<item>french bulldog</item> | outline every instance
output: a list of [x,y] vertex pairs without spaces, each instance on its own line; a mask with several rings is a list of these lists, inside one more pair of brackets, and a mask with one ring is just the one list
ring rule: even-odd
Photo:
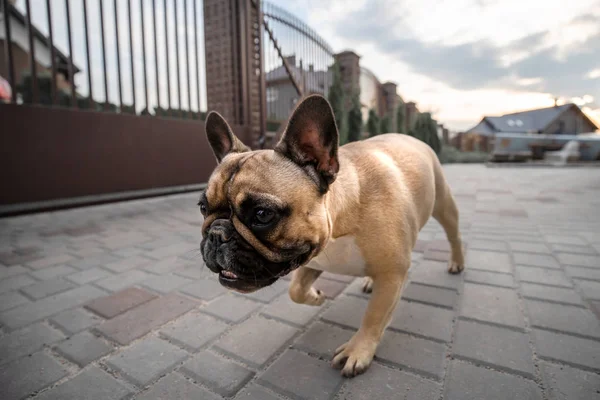
[[206,266],[218,276],[220,284],[231,290],[248,293],[270,285],[288,273],[293,273],[288,293],[295,303],[319,306],[325,301],[325,294],[311,286],[323,271],[365,278],[363,291],[372,292],[361,326],[351,339],[336,350],[332,363],[347,378],[362,373],[368,368],[399,299],[411,264],[411,254],[420,230],[432,215],[443,227],[451,247],[448,273],[460,273],[464,267],[458,210],[436,155],[428,145],[410,136],[399,134],[384,134],[339,147],[339,136],[333,112],[327,100],[318,94],[303,99],[293,111],[283,135],[273,149],[252,151],[237,138],[221,115],[213,111],[208,114],[205,124],[207,138],[218,162],[198,203],[203,217],[201,250]]

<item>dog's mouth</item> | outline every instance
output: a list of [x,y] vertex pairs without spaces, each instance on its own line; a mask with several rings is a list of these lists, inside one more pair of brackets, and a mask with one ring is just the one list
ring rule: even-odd
[[229,289],[243,293],[250,293],[272,284],[280,278],[276,276],[265,278],[254,277],[252,278],[242,277],[230,270],[222,269],[218,274],[219,283],[223,286]]

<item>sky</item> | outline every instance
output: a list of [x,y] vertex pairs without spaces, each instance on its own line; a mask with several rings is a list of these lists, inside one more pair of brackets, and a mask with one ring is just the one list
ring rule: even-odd
[[395,81],[398,85],[398,92],[407,101],[415,101],[421,111],[431,111],[438,120],[454,130],[468,129],[485,116],[554,105],[554,97],[559,97],[559,103],[574,102],[600,124],[600,0],[430,0],[270,0],[304,20],[322,36],[337,51],[351,49],[361,56],[361,65],[367,67],[382,81]]
[[[580,105],[587,114],[600,123],[600,0],[492,0],[269,0],[303,20],[326,40],[335,52],[351,49],[361,56],[361,65],[367,67],[382,81],[395,81],[398,85],[398,93],[407,101],[415,101],[421,111],[431,111],[437,120],[453,130],[468,129],[484,116],[553,105],[556,96],[560,103],[572,101]],[[140,6],[144,5],[149,102],[154,106],[157,102],[151,0],[133,1],[132,20],[134,47],[133,58],[129,55],[127,1],[118,0],[119,33],[124,103],[132,103],[130,65],[133,60],[135,75],[135,96],[138,109],[144,105],[142,44]],[[200,108],[206,109],[202,6],[197,8],[199,53],[195,51],[193,24],[188,29],[190,52],[185,52],[185,28],[181,22],[176,29],[173,20],[173,0],[168,1],[171,98],[173,107],[178,106],[177,79],[174,33],[178,31],[182,106],[188,109],[186,54],[190,56],[190,85],[191,109],[198,109],[197,95],[199,90]],[[105,99],[98,0],[88,0],[93,96],[101,102]],[[70,0],[75,63],[85,71],[76,77],[79,92],[87,93],[87,80],[82,2]],[[117,103],[116,37],[112,1],[104,1],[109,100]],[[163,0],[156,0],[159,89],[161,93],[161,106],[167,107],[167,90]],[[67,48],[64,1],[51,0],[55,44],[67,54]],[[40,30],[47,32],[46,1],[31,0],[33,21]],[[177,1],[179,21],[183,22],[183,1]],[[193,18],[192,1],[188,1],[187,18]],[[24,0],[17,0],[18,7],[24,11]],[[195,70],[196,53],[200,69]]]

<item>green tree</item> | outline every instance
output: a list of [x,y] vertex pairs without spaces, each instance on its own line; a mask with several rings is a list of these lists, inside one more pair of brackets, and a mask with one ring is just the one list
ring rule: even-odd
[[390,126],[390,117],[387,115],[385,115],[380,121],[380,132],[381,134],[388,133],[391,131]]
[[413,136],[429,145],[438,155],[441,150],[441,142],[437,133],[437,122],[432,118],[430,113],[421,113],[417,118],[413,129],[409,133]]
[[339,140],[341,146],[348,141],[348,135],[345,122],[345,104],[344,93],[340,69],[338,62],[336,60],[332,67],[332,84],[329,89],[328,100],[331,105],[335,117],[336,123],[339,133]]
[[352,95],[351,102],[351,107],[348,113],[347,120],[348,142],[351,142],[360,140],[363,126],[362,115],[360,100],[360,92],[357,90],[355,90]]
[[376,113],[374,109],[370,109],[368,118],[367,123],[367,131],[369,132],[369,136],[372,137],[377,135],[381,132],[379,131],[380,127],[379,118]]
[[399,133],[406,133],[405,130],[405,105],[401,101],[397,108],[396,113],[396,117],[397,123],[396,132]]

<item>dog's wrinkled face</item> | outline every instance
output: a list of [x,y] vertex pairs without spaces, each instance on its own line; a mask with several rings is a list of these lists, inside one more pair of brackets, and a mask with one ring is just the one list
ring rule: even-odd
[[225,287],[242,292],[251,292],[269,285],[296,268],[306,263],[318,253],[329,237],[331,226],[325,204],[325,194],[339,168],[337,158],[338,136],[331,109],[326,100],[319,96],[311,96],[302,101],[291,118],[281,142],[272,150],[251,151],[236,138],[223,118],[214,112],[209,114],[206,123],[207,136],[219,164],[213,172],[199,203],[203,217],[201,252],[208,268],[219,275],[219,282]]

